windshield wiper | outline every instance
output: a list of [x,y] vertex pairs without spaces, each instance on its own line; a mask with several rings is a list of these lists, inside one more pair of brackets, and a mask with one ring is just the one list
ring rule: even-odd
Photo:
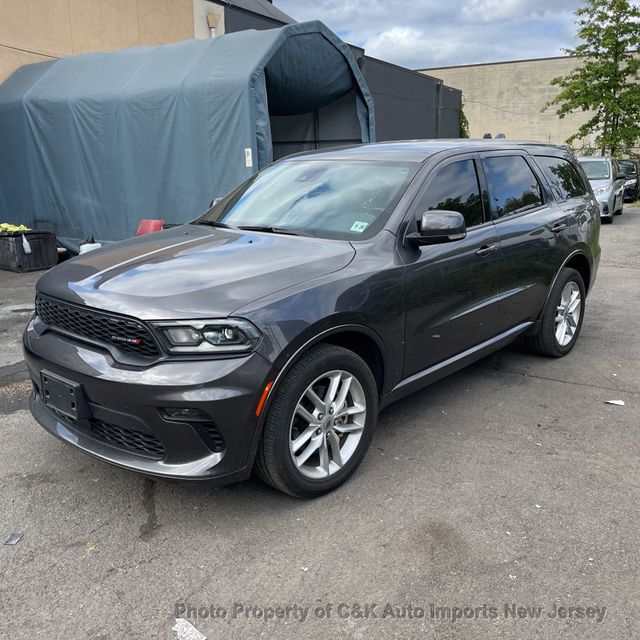
[[290,235],[308,237],[312,237],[311,235],[300,231],[287,228],[265,225],[241,225],[236,228],[243,230],[287,235]]
[[200,219],[193,223],[206,226],[210,226],[229,229],[234,228],[230,225],[216,220]]

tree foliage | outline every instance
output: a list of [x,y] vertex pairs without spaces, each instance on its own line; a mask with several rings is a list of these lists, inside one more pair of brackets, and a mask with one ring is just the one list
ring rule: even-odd
[[616,155],[627,151],[635,146],[640,137],[640,56],[637,52],[640,47],[640,8],[626,0],[586,0],[584,5],[576,11],[579,43],[575,48],[564,50],[570,55],[583,58],[583,62],[568,75],[554,79],[551,83],[562,89],[557,97],[547,104],[545,108],[556,105],[560,119],[575,111],[593,112],[593,116],[566,140],[568,144],[591,134],[595,134],[595,143],[603,155],[607,154]]
[[459,138],[469,138],[470,136],[469,123],[464,110],[462,102],[459,109]]

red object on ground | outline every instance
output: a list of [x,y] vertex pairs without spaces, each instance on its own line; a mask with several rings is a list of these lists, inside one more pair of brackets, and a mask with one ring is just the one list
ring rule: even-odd
[[136,232],[136,236],[139,236],[154,232],[161,231],[165,224],[165,220],[155,219],[142,219]]

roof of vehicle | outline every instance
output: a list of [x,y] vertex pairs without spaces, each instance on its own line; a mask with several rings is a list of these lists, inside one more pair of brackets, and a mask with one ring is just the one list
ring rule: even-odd
[[488,151],[518,149],[526,149],[531,152],[536,153],[532,146],[554,154],[566,154],[570,149],[564,145],[555,145],[531,141],[516,141],[501,139],[434,139],[430,140],[418,140],[383,142],[313,151],[302,152],[288,157],[297,159],[324,159],[339,160],[343,159],[378,160],[385,160],[405,162],[423,162],[435,154],[447,151]]
[[613,159],[609,156],[581,156],[577,158],[580,161],[610,161]]

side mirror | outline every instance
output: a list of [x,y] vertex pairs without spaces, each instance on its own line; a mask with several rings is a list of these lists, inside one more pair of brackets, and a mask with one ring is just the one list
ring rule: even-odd
[[626,176],[628,175],[623,173],[619,173],[616,175],[616,179],[618,180],[622,179],[626,180],[632,177],[633,176]]
[[444,243],[462,239],[466,237],[466,226],[464,218],[460,212],[439,210],[434,210],[423,213],[419,227],[419,231],[408,235],[407,240],[414,246]]

